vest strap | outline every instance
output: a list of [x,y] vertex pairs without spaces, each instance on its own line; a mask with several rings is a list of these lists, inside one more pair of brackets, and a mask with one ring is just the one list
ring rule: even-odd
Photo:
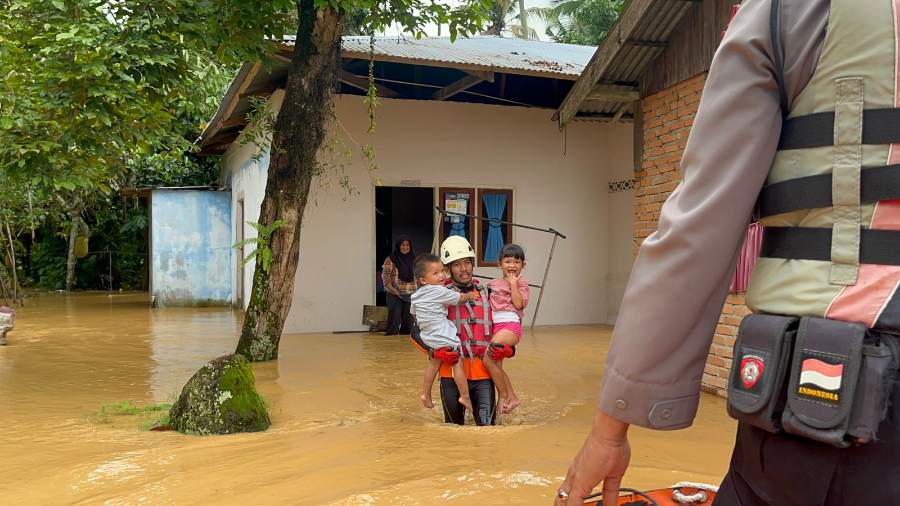
[[[835,112],[822,112],[786,119],[783,124],[779,150],[790,150],[834,146]],[[878,145],[900,143],[900,109],[892,108],[863,110],[862,144],[869,145]]]
[[480,296],[479,297],[481,301],[482,305],[484,320],[480,323],[483,323],[484,327],[484,336],[489,339],[492,334],[492,323],[488,316],[490,311],[489,304],[489,293],[486,287],[479,287]]
[[856,283],[859,265],[861,214],[860,209],[860,186],[862,155],[863,114],[864,102],[864,82],[862,77],[849,77],[835,80],[835,106],[833,162],[831,191],[833,204],[832,213],[834,221],[831,245],[831,265],[830,283],[837,285],[852,285]]
[[[761,257],[801,260],[831,261],[832,243],[832,228],[786,227],[765,227],[761,249]],[[871,229],[860,229],[860,249],[859,260],[861,264],[900,265],[900,231]]]
[[[764,186],[759,195],[759,210],[761,218],[805,209],[833,207],[831,190],[832,186],[832,173],[793,179]],[[861,203],[871,203],[883,200],[900,199],[900,164],[879,167],[863,168],[861,172]]]

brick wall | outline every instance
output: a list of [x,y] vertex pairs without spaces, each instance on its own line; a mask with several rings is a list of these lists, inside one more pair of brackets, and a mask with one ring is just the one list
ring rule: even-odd
[[[643,139],[641,165],[635,176],[635,217],[633,250],[635,254],[642,241],[656,229],[662,204],[681,180],[680,161],[699,103],[706,76],[705,72],[642,99]],[[740,321],[749,311],[745,305],[743,294],[733,294],[728,297],[719,320],[703,376],[703,390],[725,397],[727,381],[732,362],[732,348]]]

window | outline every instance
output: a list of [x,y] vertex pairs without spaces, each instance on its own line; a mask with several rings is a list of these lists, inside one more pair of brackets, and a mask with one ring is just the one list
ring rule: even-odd
[[[512,228],[513,191],[506,189],[478,189],[478,216],[482,218],[479,222],[479,240],[477,250],[477,265],[481,267],[494,266],[498,260],[499,253],[503,245],[512,241]],[[487,219],[499,220],[507,223],[492,222]]]
[[[439,195],[439,204],[444,211],[468,215],[475,215],[477,211],[475,204],[475,190],[470,188],[440,188]],[[448,214],[444,214],[441,221],[440,232],[441,241],[452,235],[458,235],[465,238],[475,247],[474,219],[470,217]]]

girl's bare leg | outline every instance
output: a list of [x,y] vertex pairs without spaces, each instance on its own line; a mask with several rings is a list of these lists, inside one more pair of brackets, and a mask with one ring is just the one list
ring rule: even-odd
[[[510,380],[508,376],[502,368],[502,361],[496,361],[492,359],[486,354],[483,358],[484,364],[494,381],[499,393],[500,399],[499,403],[501,413],[509,413],[521,404],[521,400],[516,395],[514,391]],[[514,346],[519,343],[519,338],[512,332],[508,330],[502,330],[493,335],[492,343],[499,343]]]
[[434,406],[432,398],[432,387],[441,365],[441,360],[434,358],[430,358],[424,374],[422,393],[420,396],[420,400],[425,408],[433,408]]

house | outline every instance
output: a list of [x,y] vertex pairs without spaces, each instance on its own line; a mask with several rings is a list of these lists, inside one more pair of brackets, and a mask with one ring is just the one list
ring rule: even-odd
[[[689,2],[677,2],[662,0],[632,0],[605,41],[597,50],[580,78],[574,85],[554,116],[562,129],[574,120],[613,113],[633,118],[634,171],[633,176],[634,254],[642,241],[655,230],[661,205],[681,180],[679,164],[700,99],[708,70],[722,35],[732,16],[737,0],[704,0]],[[705,389],[724,396],[732,363],[732,349],[742,317],[749,313],[742,292],[728,295],[714,338],[702,382]]]
[[[368,37],[343,38],[340,83],[323,155],[323,173],[315,178],[301,233],[300,259],[292,307],[284,328],[289,332],[361,330],[362,306],[377,301],[381,287],[378,271],[398,234],[411,235],[415,252],[430,251],[434,241],[453,233],[467,236],[478,255],[476,275],[497,276],[495,253],[486,248],[488,229],[481,220],[441,214],[438,207],[561,232],[542,297],[538,324],[603,324],[614,320],[630,267],[633,216],[627,181],[633,179],[631,119],[614,113],[572,122],[562,133],[550,119],[585,68],[596,48],[487,36],[464,39],[377,37],[373,54],[379,101],[375,134],[366,133],[369,119],[364,99],[369,61]],[[231,188],[233,242],[255,236],[247,222],[256,222],[266,182],[268,146],[254,141],[254,125],[246,119],[254,101],[264,100],[276,112],[281,103],[292,46],[288,40],[269,61],[244,64],[199,141],[203,153],[222,156],[221,185]],[[534,284],[543,280],[554,235],[531,229],[501,226],[502,241],[523,244],[528,258],[527,276]],[[233,304],[246,306],[252,282],[253,265],[241,262],[250,250],[237,251],[232,267]],[[378,169],[373,172],[359,153],[361,145],[373,145]],[[530,305],[525,321],[530,323],[536,304]],[[487,211],[485,200],[499,205]]]

